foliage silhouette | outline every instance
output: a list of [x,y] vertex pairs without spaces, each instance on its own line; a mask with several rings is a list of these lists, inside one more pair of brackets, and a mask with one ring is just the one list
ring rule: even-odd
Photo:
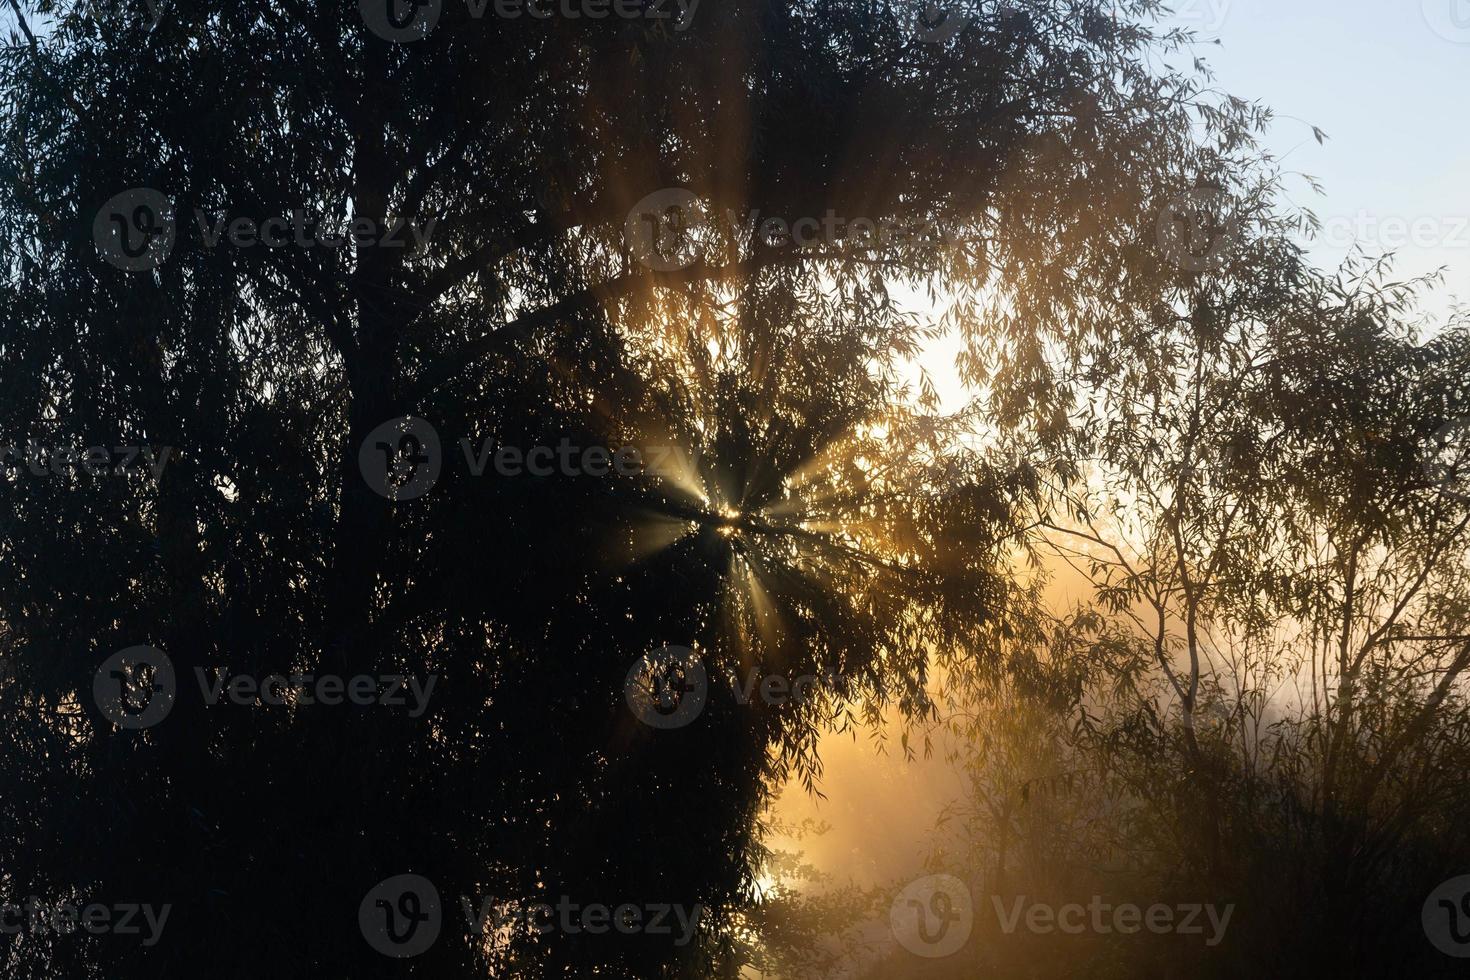
[[[164,940],[143,949],[126,937],[26,935],[9,948],[7,974],[25,976],[587,975],[726,975],[739,966],[731,925],[751,896],[756,815],[776,779],[817,776],[816,735],[891,703],[920,716],[931,663],[1048,679],[1000,641],[1010,586],[995,564],[1030,490],[1022,474],[953,450],[962,419],[935,419],[931,393],[903,381],[904,360],[940,327],[1016,340],[995,360],[968,364],[997,388],[997,421],[1059,408],[1039,354],[1049,344],[1139,336],[1167,290],[1193,275],[1159,249],[1155,224],[1174,196],[1203,182],[1248,182],[1261,109],[1207,92],[1207,77],[1154,66],[1155,37],[1137,23],[1158,5],[1035,0],[984,13],[942,45],[917,36],[917,4],[733,2],[704,6],[685,32],[654,21],[501,20],[449,2],[424,40],[394,45],[368,31],[356,5],[339,2],[131,5],[103,19],[43,2],[14,5],[23,26],[0,51],[4,291],[0,295],[0,445],[164,445],[173,451],[158,480],[6,475],[0,594],[8,750],[0,759],[8,893],[173,904]],[[622,704],[623,677],[636,658],[667,642],[695,647],[721,680],[749,668],[838,678],[824,696],[804,703],[740,705],[722,682],[696,725],[666,733],[640,726]],[[626,218],[649,193],[677,186],[697,194],[711,215],[862,218],[943,233],[800,248],[717,221],[690,237],[691,262],[653,272],[628,245]],[[650,935],[469,936],[460,896],[534,899],[704,905],[697,943]],[[194,678],[214,672],[436,676],[430,710],[206,705]],[[691,470],[626,478],[471,476],[459,439],[510,446],[678,446]],[[406,964],[383,958],[363,941],[354,911],[373,883],[403,872],[430,877],[446,902],[444,937]],[[136,643],[165,650],[180,679],[174,710],[152,729],[118,730],[89,696],[99,663]],[[426,248],[241,247],[209,238],[221,215],[264,221],[302,208],[333,229],[357,220],[432,229]],[[358,454],[379,426],[405,415],[427,420],[442,437],[441,479],[422,498],[390,502],[364,480]],[[176,241],[157,269],[128,273],[104,262],[91,230],[109,200],[131,188],[154,188],[173,201]],[[900,287],[955,297],[936,328],[905,309]]]

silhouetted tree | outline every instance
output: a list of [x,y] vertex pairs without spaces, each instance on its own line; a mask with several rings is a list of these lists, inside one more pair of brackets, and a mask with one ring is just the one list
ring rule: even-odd
[[[16,27],[0,54],[0,138],[8,177],[0,194],[0,445],[171,447],[157,479],[6,472],[0,596],[8,751],[0,755],[1,880],[10,893],[174,904],[162,942],[144,948],[129,936],[27,936],[10,947],[6,973],[19,976],[589,975],[709,975],[734,969],[730,922],[749,897],[756,813],[775,778],[816,775],[815,736],[859,704],[920,712],[930,656],[1003,667],[991,629],[1008,587],[993,565],[1024,486],[952,448],[954,426],[903,380],[903,361],[940,327],[1018,337],[997,370],[1001,416],[1048,402],[1037,351],[1050,339],[1146,328],[1162,287],[1188,274],[1160,248],[1156,224],[1176,195],[1248,156],[1259,109],[1204,93],[1199,78],[1151,66],[1150,3],[1043,0],[988,6],[934,28],[911,2],[710,2],[683,25],[647,19],[508,19],[456,2],[393,9],[434,28],[416,41],[384,40],[386,10],[337,0],[60,10],[48,1],[15,3]],[[657,935],[469,935],[458,896],[525,902],[563,894],[581,902],[701,904],[711,909],[688,947]],[[193,691],[196,672],[436,675],[429,710],[209,705]],[[459,439],[509,446],[678,446],[681,461],[626,478],[473,476]],[[444,898],[444,936],[421,957],[398,963],[371,949],[359,933],[357,906],[375,882],[403,872],[426,875]],[[665,732],[638,723],[623,702],[624,677],[637,658],[666,643],[693,647],[716,678],[697,723]],[[180,689],[169,717],[146,730],[120,730],[92,698],[94,674],[112,653],[144,643],[168,654]],[[261,222],[302,210],[324,229],[409,223],[428,237],[422,247],[240,247],[220,235],[222,218]],[[739,705],[724,680],[750,669],[835,677],[822,696],[799,703]],[[424,419],[440,437],[438,482],[427,493],[375,492],[362,453],[414,481],[436,455],[391,425]],[[744,218],[847,220],[807,245]],[[937,326],[905,307],[903,289],[949,297]],[[859,218],[897,231],[865,239]]]

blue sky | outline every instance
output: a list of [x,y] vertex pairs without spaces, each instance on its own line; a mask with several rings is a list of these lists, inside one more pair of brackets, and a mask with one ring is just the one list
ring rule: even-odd
[[[1417,274],[1448,266],[1445,287],[1428,307],[1441,313],[1449,308],[1451,295],[1470,300],[1470,25],[1470,0],[1174,0],[1177,18],[1220,40],[1200,51],[1217,73],[1219,87],[1236,95],[1265,102],[1279,113],[1267,141],[1287,169],[1319,178],[1325,194],[1318,196],[1300,178],[1289,181],[1290,199],[1334,223],[1312,252],[1322,264],[1334,265],[1347,253],[1350,239],[1362,238],[1369,251],[1396,250],[1400,274]],[[1312,124],[1324,129],[1330,138],[1322,147],[1311,137]]]

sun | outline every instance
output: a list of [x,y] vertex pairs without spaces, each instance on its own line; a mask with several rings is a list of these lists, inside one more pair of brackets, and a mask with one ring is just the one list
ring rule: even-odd
[[719,511],[720,524],[716,532],[725,537],[733,536],[739,531],[738,524],[743,516],[736,507],[725,506]]

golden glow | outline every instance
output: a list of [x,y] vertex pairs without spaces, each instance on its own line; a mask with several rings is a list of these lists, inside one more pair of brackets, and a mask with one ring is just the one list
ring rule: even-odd
[[727,506],[720,508],[719,513],[722,523],[717,529],[717,533],[726,537],[732,537],[739,532],[738,523],[743,516],[737,507]]

